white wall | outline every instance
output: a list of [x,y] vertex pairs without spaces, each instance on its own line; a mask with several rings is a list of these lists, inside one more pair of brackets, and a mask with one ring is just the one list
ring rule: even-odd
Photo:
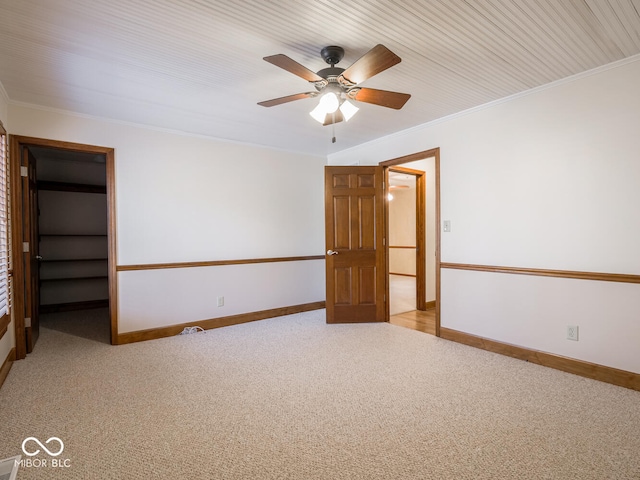
[[[116,148],[117,265],[122,265],[320,255],[324,252],[323,158],[172,133],[24,106],[10,105],[11,133]],[[229,315],[242,310],[248,312],[324,300],[324,261],[303,261],[304,267],[278,263],[203,268],[119,272],[119,333]],[[274,300],[263,295],[273,284],[286,293]],[[167,298],[179,309],[179,314],[167,314]],[[216,307],[216,296],[225,295],[225,307]]]
[[388,245],[390,246],[389,251],[389,271],[393,273],[411,275],[416,275],[416,249],[390,248],[400,246],[416,246],[416,191],[415,187],[403,190],[399,189],[393,191],[393,200],[388,202],[389,234]]
[[[230,266],[187,268],[121,272],[119,276],[120,333],[207,319],[320,301],[325,300],[324,262],[315,260]],[[217,307],[218,296],[224,297],[224,306]]]
[[[640,150],[640,56],[497,103],[329,156],[329,164],[371,164],[439,146],[441,150],[441,219],[451,221],[452,232],[442,234],[442,262],[600,272],[640,274],[640,162],[637,157]],[[442,326],[506,342],[640,373],[638,303],[640,285],[544,278],[524,278],[514,275],[442,270]],[[579,324],[582,340],[572,343],[564,339],[568,324]]]

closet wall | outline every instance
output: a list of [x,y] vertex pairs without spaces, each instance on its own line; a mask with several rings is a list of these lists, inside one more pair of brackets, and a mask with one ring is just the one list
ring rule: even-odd
[[36,160],[39,212],[39,248],[42,259],[40,263],[40,303],[42,312],[54,311],[62,309],[107,306],[108,302],[106,169],[104,155],[82,154],[42,148],[31,148]]

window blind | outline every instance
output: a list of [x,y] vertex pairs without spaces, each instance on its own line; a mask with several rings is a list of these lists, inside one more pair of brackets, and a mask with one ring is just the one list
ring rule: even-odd
[[9,260],[8,237],[8,176],[6,131],[0,122],[0,319],[9,313],[9,289],[8,268]]

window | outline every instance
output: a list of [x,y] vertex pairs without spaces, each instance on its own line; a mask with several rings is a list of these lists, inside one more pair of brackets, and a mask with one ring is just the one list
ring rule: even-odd
[[0,121],[0,338],[5,334],[10,320],[9,313],[9,283],[8,272],[9,260],[8,237],[8,187],[7,138],[6,131]]

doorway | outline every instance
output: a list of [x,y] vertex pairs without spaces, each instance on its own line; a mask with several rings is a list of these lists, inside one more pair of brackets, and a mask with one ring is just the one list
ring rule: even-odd
[[380,163],[386,172],[386,192],[388,196],[386,215],[387,235],[387,291],[389,319],[391,323],[439,336],[440,318],[439,298],[440,261],[439,232],[439,149],[434,149]]
[[89,338],[96,325],[88,325],[86,321],[101,322],[103,330],[99,340],[114,343],[116,327],[114,159],[114,150],[109,148],[17,136],[11,139],[13,189],[12,193],[13,243],[14,304],[16,335],[16,357],[23,358],[33,349],[38,337],[41,320],[46,319],[50,328]]
[[390,167],[387,174],[388,192],[387,197],[388,251],[389,293],[389,312],[390,316],[418,310],[425,310],[425,283],[424,253],[426,242],[424,224],[425,220],[424,201],[419,203],[419,199],[424,198],[424,171],[395,167]]

